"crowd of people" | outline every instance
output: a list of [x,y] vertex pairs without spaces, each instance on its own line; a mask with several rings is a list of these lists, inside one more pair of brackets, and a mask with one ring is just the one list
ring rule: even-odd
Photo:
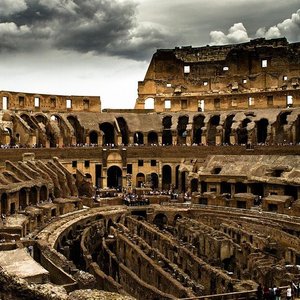
[[281,298],[285,298],[287,300],[291,300],[297,298],[299,298],[300,292],[300,282],[296,284],[296,283],[292,282],[291,284],[286,287],[288,288],[283,288],[276,286],[270,287],[270,288],[266,286],[264,287],[260,284],[258,285],[257,290],[257,299],[260,300],[281,300]]

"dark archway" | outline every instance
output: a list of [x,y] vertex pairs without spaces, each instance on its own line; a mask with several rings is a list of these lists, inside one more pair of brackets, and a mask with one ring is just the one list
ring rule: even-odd
[[231,194],[231,184],[227,182],[223,181],[220,184],[220,193],[223,194]]
[[168,165],[164,165],[162,169],[162,189],[165,190],[169,190],[171,185],[171,173],[172,175],[171,167]]
[[287,111],[289,112],[281,112],[277,118],[276,127],[275,133],[276,131],[275,141],[276,143],[280,143],[289,142],[287,139],[286,133],[284,131],[284,125],[287,125],[288,123],[287,117],[291,114],[291,111]]
[[295,143],[299,144],[300,142],[300,116],[299,114],[295,123]]
[[265,143],[267,139],[268,132],[268,128],[269,122],[267,119],[263,118],[257,122],[257,143]]
[[186,192],[187,188],[186,183],[187,175],[187,171],[183,171],[182,173],[181,171],[181,190],[182,192]]
[[204,127],[204,121],[205,117],[202,115],[198,115],[194,117],[193,122],[193,144],[201,144],[202,132],[202,127]]
[[235,193],[247,193],[247,185],[241,182],[237,182],[235,186]]
[[136,176],[136,186],[139,187],[143,187],[143,186],[145,182],[145,175],[142,173],[138,173]]
[[191,180],[191,192],[197,192],[198,190],[198,179],[195,178]]
[[133,138],[134,136],[134,144],[143,145],[144,143],[144,136],[142,132],[135,132]]
[[115,144],[115,132],[114,127],[111,123],[105,122],[99,125],[100,130],[103,132],[103,145],[110,145]]
[[107,171],[107,186],[111,188],[122,188],[122,173],[121,169],[117,166],[111,166]]
[[20,210],[24,210],[25,209],[27,205],[26,200],[26,192],[25,188],[22,188],[19,192],[19,208]]
[[173,141],[172,140],[172,133],[171,129],[172,123],[172,116],[165,116],[162,121],[163,127],[162,140],[162,144],[165,145],[172,145]]
[[148,138],[147,136],[148,144],[149,145],[158,145],[158,136],[156,132],[154,131],[152,131],[148,133]]
[[247,118],[243,120],[240,127],[237,129],[238,143],[240,145],[246,145],[248,142],[248,132],[247,128],[248,124],[252,121],[251,120]]
[[215,115],[213,116],[212,116],[209,122],[208,127],[208,134],[207,141],[208,145],[214,145],[216,144],[216,140],[217,126],[219,125],[220,121],[220,117],[219,115]]
[[42,187],[41,185],[40,192],[40,201],[44,201],[48,200],[48,196],[47,198],[48,194],[47,187],[43,185]]
[[76,144],[83,144],[85,143],[84,138],[84,129],[80,124],[77,118],[77,117],[72,116],[68,116],[67,119],[72,126],[74,131],[75,139],[76,137]]
[[298,198],[298,188],[297,186],[287,185],[284,188],[284,195],[291,196],[292,196],[294,200],[297,200]]
[[182,144],[186,144],[187,130],[187,125],[189,120],[188,116],[181,116],[178,118],[177,131],[177,144],[182,145]]
[[230,145],[231,144],[230,142],[230,138],[232,131],[232,124],[234,123],[233,118],[236,116],[234,115],[229,115],[226,119],[224,123],[224,138],[223,142],[226,144]]
[[32,187],[29,193],[29,203],[32,205],[36,205],[38,201],[37,196],[37,189],[36,187]]
[[168,220],[166,215],[162,213],[160,213],[156,215],[153,221],[153,222],[159,229],[163,229],[163,228],[167,223],[168,225]]
[[180,173],[179,171],[180,165],[177,165],[175,169],[175,189],[178,189],[179,185],[179,173]]
[[1,214],[6,214],[8,210],[8,197],[6,193],[3,193],[1,196]]
[[95,131],[91,131],[89,134],[90,145],[91,144],[97,145],[98,143],[98,133]]
[[151,186],[149,186],[153,189],[158,189],[158,185],[159,181],[158,175],[155,173],[151,173]]
[[129,132],[127,123],[123,117],[118,117],[117,120],[118,126],[119,126],[122,138],[122,144],[124,145],[128,145],[128,140]]
[[22,114],[20,117],[28,124],[29,127],[30,125],[30,128],[35,129],[33,130],[37,129],[37,126],[36,125],[31,118],[31,117],[26,114]]

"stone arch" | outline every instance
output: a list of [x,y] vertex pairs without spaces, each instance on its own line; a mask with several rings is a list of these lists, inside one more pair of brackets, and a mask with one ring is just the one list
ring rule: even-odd
[[13,136],[13,130],[11,128],[7,127],[5,127],[4,129],[4,133],[5,131],[8,135],[9,137],[9,143],[7,143],[11,146],[14,146],[15,144],[15,138]]
[[20,116],[21,119],[28,124],[29,127],[34,130],[38,128],[37,127],[36,125],[28,114],[24,113],[23,112]]
[[208,145],[215,145],[216,143],[217,126],[219,126],[220,120],[220,115],[215,115],[211,117],[208,124],[208,130],[207,135],[208,133],[207,140]]
[[287,141],[287,135],[285,131],[285,125],[289,124],[288,123],[287,117],[291,114],[291,111],[284,111],[279,114],[276,121],[275,134],[275,142],[278,143],[282,143],[286,141]]
[[59,143],[59,137],[61,136],[60,127],[61,120],[59,116],[54,114],[50,116],[50,122],[47,124],[46,129],[46,134],[48,137],[50,145],[50,147],[57,147],[57,146]]
[[122,188],[122,171],[120,167],[114,165],[114,166],[109,167],[107,171],[107,186],[113,188]]
[[129,135],[129,131],[128,126],[126,120],[122,117],[118,117],[117,120],[118,125],[121,133],[122,139],[122,144],[127,145],[128,145]]
[[172,145],[173,143],[172,133],[171,129],[172,123],[172,116],[168,116],[170,115],[166,116],[165,116],[162,121],[163,128],[162,139],[162,144],[165,145]]
[[169,190],[171,186],[172,170],[170,165],[164,165],[162,168],[162,189],[165,190]]
[[153,172],[153,173],[150,174],[151,178],[151,186],[149,186],[153,189],[158,189],[159,181],[159,179],[158,174]]
[[153,131],[150,131],[148,134],[147,138],[148,144],[149,145],[154,144],[158,145],[158,136],[157,132]]
[[36,205],[38,201],[37,195],[38,197],[37,187],[33,186],[30,190],[29,195],[29,203],[32,205]]
[[197,192],[198,190],[198,183],[199,183],[197,178],[193,178],[191,181],[191,192]]
[[268,129],[269,121],[265,118],[261,118],[257,123],[257,132],[256,136],[257,140],[257,143],[266,143],[268,135]]
[[247,128],[248,124],[252,121],[248,118],[245,118],[242,122],[240,127],[237,129],[237,133],[238,143],[239,145],[243,144],[247,144],[248,142],[248,130]]
[[93,144],[98,145],[98,132],[94,130],[93,130],[89,132],[89,138],[90,144]]
[[223,143],[230,145],[231,144],[230,139],[230,138],[232,131],[232,125],[234,122],[233,120],[235,116],[234,114],[228,116],[227,117],[224,123],[224,136]]
[[26,199],[27,201],[26,190],[27,189],[23,188],[19,190],[19,208],[20,210],[24,210],[26,208],[27,204]]
[[1,196],[1,214],[7,214],[8,210],[8,197],[7,193],[3,193]]
[[145,181],[145,175],[143,173],[139,172],[138,174],[137,172],[136,179],[136,186],[138,187],[142,187],[144,185]]
[[40,189],[40,201],[44,201],[48,200],[48,190],[46,186],[44,185],[42,185]]
[[133,138],[134,136],[134,144],[143,145],[144,143],[144,136],[142,132],[138,131],[136,133],[135,131]]
[[163,228],[167,223],[168,225],[168,220],[167,216],[163,213],[159,213],[154,217],[153,222],[158,228],[159,226],[159,229],[163,229]]
[[188,134],[187,131],[187,126],[189,121],[189,117],[185,115],[184,116],[180,116],[178,119],[177,130],[177,144],[186,144],[186,138]]
[[144,109],[154,109],[154,103],[155,105],[154,98],[150,97],[152,98],[146,98],[145,100]]
[[44,124],[45,126],[48,122],[48,120],[46,116],[42,114],[37,114],[34,116],[36,120],[40,123]]
[[193,120],[193,144],[201,144],[202,142],[202,127],[204,127],[204,123],[205,115],[204,117],[201,113],[200,115],[195,116]]
[[92,179],[92,177],[90,173],[85,173],[85,177],[89,179]]
[[104,122],[99,125],[100,130],[103,132],[103,145],[110,145],[115,144],[115,132],[114,127],[111,123],[107,122]]
[[84,129],[80,124],[77,118],[77,117],[70,115],[67,118],[67,119],[73,128],[74,132],[74,135],[76,139],[76,144],[83,144],[85,143],[84,134]]

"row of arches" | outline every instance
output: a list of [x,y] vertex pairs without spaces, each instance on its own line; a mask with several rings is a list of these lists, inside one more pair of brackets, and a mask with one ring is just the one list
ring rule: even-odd
[[30,187],[24,187],[20,189],[17,193],[12,194],[6,193],[2,193],[0,200],[0,214],[14,214],[18,210],[24,210],[27,206],[31,205],[35,205],[41,202],[48,201],[49,197],[51,196],[46,186],[42,185],[41,187],[34,186],[29,188]]

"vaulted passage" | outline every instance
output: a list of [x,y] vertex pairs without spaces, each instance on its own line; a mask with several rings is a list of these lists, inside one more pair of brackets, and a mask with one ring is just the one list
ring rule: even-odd
[[118,125],[121,133],[122,139],[122,144],[124,145],[128,145],[128,136],[129,136],[128,132],[129,132],[127,123],[123,117],[118,117],[117,120]]
[[178,118],[177,133],[177,144],[186,144],[187,128],[188,121],[188,117],[186,116],[182,116]]
[[99,128],[103,133],[103,145],[110,145],[115,144],[115,137],[114,126],[111,124],[106,122],[101,124],[100,124]]
[[76,139],[76,144],[84,144],[85,142],[84,133],[84,129],[80,124],[77,118],[73,116],[68,116],[67,118],[70,123],[72,126],[74,130],[74,135]]
[[219,125],[220,121],[220,116],[218,115],[214,115],[210,120],[208,126],[208,145],[214,145],[216,144],[216,140],[217,126]]
[[201,144],[202,132],[202,127],[204,127],[204,121],[205,117],[203,115],[199,115],[195,117],[194,116],[193,127],[193,143],[196,144]]
[[247,118],[243,120],[240,127],[239,127],[237,131],[238,139],[238,144],[247,144],[248,142],[248,131],[247,127],[251,120]]
[[116,166],[111,166],[107,171],[107,186],[111,188],[121,188],[122,186],[122,172],[120,168]]
[[172,118],[171,116],[167,116],[165,117],[164,117],[162,122],[163,126],[162,140],[162,144],[165,145],[172,145],[172,134],[171,130],[172,122]]
[[230,144],[231,144],[230,140],[230,136],[232,132],[232,129],[233,119],[235,116],[236,115],[231,115],[227,117],[224,124],[224,141],[223,141],[224,143],[229,145]]
[[261,119],[261,120],[257,122],[257,143],[265,143],[267,139],[268,133],[268,127],[269,123],[267,119]]

